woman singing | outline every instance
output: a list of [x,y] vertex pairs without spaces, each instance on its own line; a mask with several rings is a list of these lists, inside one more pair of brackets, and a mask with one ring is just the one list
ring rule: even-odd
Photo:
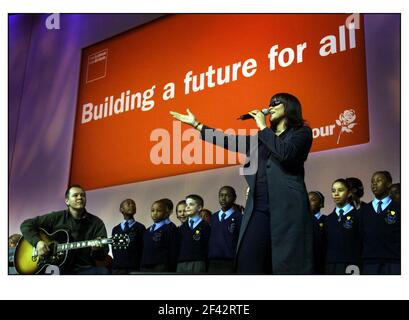
[[[259,129],[258,135],[252,137],[246,136],[246,152],[251,161],[257,161],[257,171],[245,175],[250,189],[241,226],[237,250],[236,265],[237,272],[243,274],[312,274],[313,263],[312,228],[309,212],[309,202],[304,180],[304,165],[312,144],[312,131],[304,122],[300,102],[295,96],[287,93],[278,93],[271,98],[268,111],[270,126],[266,124],[266,117],[260,110],[254,110],[249,113],[254,119]],[[208,127],[198,121],[188,109],[188,114],[184,115],[174,112],[170,112],[173,117],[192,126],[201,132],[202,139],[215,144],[219,141],[223,141],[222,147],[229,148],[228,140],[233,137]],[[256,140],[256,148],[251,148],[250,142]],[[236,142],[240,141],[236,135]],[[236,147],[233,151],[238,151]]]

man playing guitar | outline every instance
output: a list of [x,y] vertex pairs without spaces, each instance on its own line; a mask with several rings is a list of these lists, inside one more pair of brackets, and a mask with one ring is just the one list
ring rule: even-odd
[[[97,239],[106,238],[107,234],[105,226],[102,220],[86,211],[85,207],[86,203],[86,194],[80,185],[70,185],[65,192],[65,202],[68,209],[60,211],[53,212],[24,221],[21,225],[21,230],[24,238],[33,248],[33,254],[31,258],[33,261],[38,259],[38,267],[39,271],[43,269],[41,261],[45,261],[46,258],[55,255],[58,251],[58,257],[62,256],[61,259],[51,259],[51,262],[44,262],[43,265],[52,264],[52,261],[60,261],[54,264],[60,265],[60,273],[65,274],[109,274],[108,269],[103,266],[97,266],[96,261],[103,261],[107,256],[109,249],[107,245],[102,245],[99,240],[88,241],[91,239]],[[74,242],[79,250],[73,250],[68,253],[68,249],[73,249],[68,242]],[[51,239],[45,238],[45,233],[55,237]],[[67,246],[67,250],[64,252],[65,246]],[[24,267],[20,268],[24,271]]]

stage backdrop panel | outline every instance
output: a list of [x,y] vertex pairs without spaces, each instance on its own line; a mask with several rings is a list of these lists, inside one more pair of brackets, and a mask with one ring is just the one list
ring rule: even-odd
[[[215,164],[216,156],[211,160],[205,158],[205,144],[198,141],[198,133],[189,127],[173,121],[168,111],[184,112],[188,107],[202,123],[221,129],[246,129],[246,134],[256,127],[254,121],[238,121],[237,117],[253,109],[267,108],[271,95],[278,92],[289,92],[299,97],[303,107],[303,115],[313,129],[314,140],[312,151],[327,150],[369,142],[369,134],[363,18],[353,19],[347,14],[293,15],[279,14],[189,14],[168,16],[83,49],[70,176],[70,183],[79,183],[86,189],[93,189],[233,165],[226,152],[223,163]],[[350,21],[354,26],[348,27]]]

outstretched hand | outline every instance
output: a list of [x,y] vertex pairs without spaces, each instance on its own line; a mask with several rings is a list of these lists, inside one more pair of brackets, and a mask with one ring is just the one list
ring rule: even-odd
[[182,114],[172,111],[170,111],[170,114],[176,119],[182,122],[193,126],[196,122],[196,119],[193,113],[191,113],[189,109],[186,109],[187,113],[187,115]]

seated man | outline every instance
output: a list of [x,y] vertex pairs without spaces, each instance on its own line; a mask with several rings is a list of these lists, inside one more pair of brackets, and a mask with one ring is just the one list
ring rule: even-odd
[[[87,212],[85,208],[86,202],[86,194],[80,185],[72,185],[67,188],[65,195],[66,210],[53,212],[24,221],[21,225],[21,229],[23,236],[32,246],[36,248],[39,258],[50,253],[50,246],[40,235],[39,227],[51,234],[61,229],[67,231],[69,238],[69,242],[80,242],[86,245],[86,240],[94,240],[107,237],[105,225],[101,219]],[[108,246],[103,246],[97,241],[93,241],[91,245],[84,247],[77,246],[74,250],[70,250],[66,260],[60,268],[61,274],[108,274],[108,269],[102,266],[96,266],[96,260],[101,261],[105,259],[108,253]]]

